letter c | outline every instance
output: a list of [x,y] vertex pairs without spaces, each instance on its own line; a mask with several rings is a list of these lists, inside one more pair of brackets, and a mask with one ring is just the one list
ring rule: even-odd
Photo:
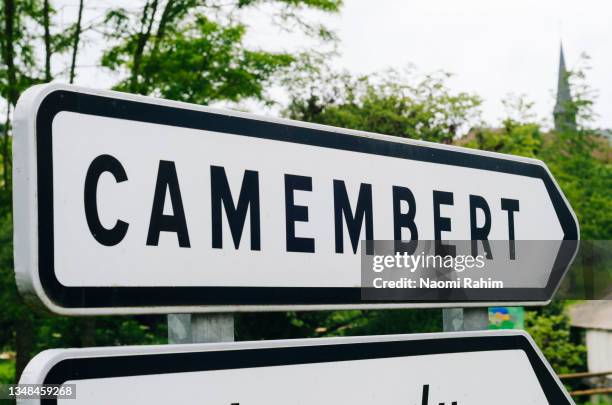
[[98,213],[97,200],[97,189],[99,178],[104,172],[108,172],[113,175],[118,184],[128,179],[125,170],[119,161],[111,155],[100,155],[93,160],[88,169],[85,180],[84,193],[84,200],[85,214],[89,229],[93,237],[101,244],[105,246],[114,246],[121,242],[125,236],[127,232],[129,224],[121,220],[117,220],[113,228],[107,229],[101,224]]

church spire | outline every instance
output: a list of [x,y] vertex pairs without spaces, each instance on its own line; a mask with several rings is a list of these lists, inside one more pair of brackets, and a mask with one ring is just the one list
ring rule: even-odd
[[571,106],[572,99],[570,89],[568,73],[566,67],[563,46],[561,42],[560,50],[558,78],[556,104],[553,111],[555,126],[555,130],[570,129],[574,129],[576,124],[575,112]]

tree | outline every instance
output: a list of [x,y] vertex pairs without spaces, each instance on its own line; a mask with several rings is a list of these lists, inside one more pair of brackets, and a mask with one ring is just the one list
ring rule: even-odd
[[291,101],[284,115],[294,119],[415,139],[446,143],[452,143],[459,133],[478,120],[480,100],[476,95],[465,93],[452,93],[445,84],[448,74],[440,73],[417,77],[413,72],[403,73],[391,70],[369,76],[353,77],[346,73],[335,73],[327,71],[316,71],[301,80],[295,80],[290,88]]
[[437,332],[441,330],[442,320],[441,310],[431,309],[433,310],[361,310],[339,311],[298,312],[274,313],[242,313],[237,315],[236,333],[239,340],[306,338],[330,336],[351,336],[375,334],[391,334]]
[[206,104],[216,100],[236,101],[248,97],[264,99],[267,87],[274,75],[294,63],[295,56],[287,53],[250,49],[244,45],[244,37],[248,27],[240,21],[239,11],[266,3],[280,7],[280,24],[284,27],[296,25],[308,34],[327,40],[333,39],[327,28],[305,21],[300,15],[301,10],[310,9],[332,12],[338,11],[342,0],[240,0],[233,2],[186,0],[147,0],[140,11],[132,13],[124,9],[114,9],[107,14],[109,29],[106,36],[115,44],[103,54],[102,65],[121,74],[123,78],[116,84],[115,89],[141,94],[152,94],[171,99]]
[[[12,109],[23,90],[31,85],[50,78],[50,62],[52,37],[50,33],[50,17],[52,10],[47,0],[41,5],[38,1],[4,0],[1,18],[3,34],[0,38],[2,65],[0,88],[0,94],[6,101],[6,116],[2,144],[1,167],[3,183],[0,192],[0,248],[0,282],[3,286],[0,293],[3,309],[0,323],[12,325],[8,330],[15,331],[15,346],[18,353],[16,361],[16,372],[18,376],[28,361],[34,342],[33,314],[22,305],[15,287],[12,258],[12,191],[11,168],[11,145],[9,135],[11,128],[10,118]],[[40,26],[44,29],[43,40],[45,51],[45,68],[39,68],[35,56],[36,42],[41,37],[31,32]],[[4,336],[9,340],[14,336]]]
[[[2,63],[0,67],[0,96],[6,101],[6,111],[1,152],[2,156],[4,179],[3,186],[10,192],[11,159],[9,153],[9,134],[11,130],[11,112],[22,92],[34,84],[51,81],[54,77],[52,66],[52,55],[65,53],[69,48],[70,32],[53,32],[55,26],[53,20],[55,9],[49,0],[4,0],[0,14],[0,23],[2,35],[0,35],[0,55]],[[43,61],[38,61],[36,49],[44,49]]]
[[525,327],[555,371],[559,374],[569,373],[579,371],[584,371],[586,363],[586,349],[584,345],[573,342],[570,333],[570,322],[562,301],[554,301],[546,307],[536,310],[527,311],[525,315]]
[[74,28],[74,32],[72,40],[72,55],[69,76],[69,83],[73,84],[76,74],[76,66],[77,56],[83,28],[82,25],[82,17],[84,5],[84,0],[79,0],[78,12],[77,21]]

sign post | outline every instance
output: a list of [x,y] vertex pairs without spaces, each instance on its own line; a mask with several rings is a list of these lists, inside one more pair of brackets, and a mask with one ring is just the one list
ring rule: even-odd
[[487,330],[489,320],[487,307],[477,307],[475,308],[449,308],[443,309],[443,330],[446,332],[468,331],[483,330]]
[[234,341],[234,315],[230,313],[225,313],[213,314],[170,314],[167,316],[168,328],[168,343],[173,344],[196,343],[205,343],[228,342]]

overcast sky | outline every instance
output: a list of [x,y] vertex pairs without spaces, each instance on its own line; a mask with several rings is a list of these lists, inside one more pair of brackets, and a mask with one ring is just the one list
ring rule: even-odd
[[[559,52],[559,43],[562,38],[569,69],[578,64],[582,52],[589,55],[592,69],[588,73],[588,82],[599,94],[595,108],[598,118],[594,126],[612,128],[612,1],[606,0],[345,0],[345,5],[339,15],[319,17],[338,34],[340,41],[338,47],[340,54],[332,63],[337,69],[346,69],[357,74],[368,73],[390,67],[399,68],[413,65],[422,73],[443,70],[455,75],[449,83],[452,89],[477,93],[485,100],[483,107],[484,118],[490,123],[496,124],[505,112],[500,101],[508,94],[523,94],[536,103],[536,111],[541,119],[550,117],[554,102]],[[248,43],[253,46],[266,49],[301,49],[308,45],[299,37],[283,34],[260,15],[248,15],[247,23],[250,27]],[[99,87],[108,86],[114,79],[92,67],[80,70],[78,84]],[[95,7],[86,11],[90,17],[100,14],[107,3],[133,4],[122,0],[107,0],[97,3],[92,0],[87,3]],[[93,43],[88,47],[84,63],[94,65],[99,55],[99,46]],[[71,20],[76,0],[66,1],[61,14],[66,21]]]

